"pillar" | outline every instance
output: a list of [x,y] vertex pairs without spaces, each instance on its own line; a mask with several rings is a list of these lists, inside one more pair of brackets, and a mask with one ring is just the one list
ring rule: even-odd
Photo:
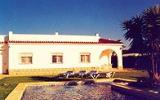
[[118,62],[118,69],[123,69],[123,62],[122,51],[121,50],[117,52]]

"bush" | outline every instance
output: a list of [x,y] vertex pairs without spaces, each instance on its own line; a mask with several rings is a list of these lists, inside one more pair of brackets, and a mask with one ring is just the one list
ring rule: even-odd
[[84,80],[84,85],[91,85],[95,84],[95,81],[93,80],[86,80],[85,82]]
[[77,86],[79,84],[75,81],[71,81],[69,82],[68,82],[64,85],[69,86]]

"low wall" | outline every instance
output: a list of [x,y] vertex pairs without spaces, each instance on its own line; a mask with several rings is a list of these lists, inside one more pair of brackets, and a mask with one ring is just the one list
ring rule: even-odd
[[7,98],[4,99],[7,100],[21,100],[21,99],[26,88],[26,87],[31,86],[37,85],[35,86],[40,85],[40,86],[43,85],[54,85],[52,84],[57,85],[63,85],[66,83],[62,82],[30,82],[28,83],[19,83],[16,87],[7,97]]
[[116,91],[123,93],[127,95],[130,95],[135,96],[141,98],[141,100],[160,100],[160,98],[159,93],[157,93],[159,94],[155,93],[145,90],[143,90],[136,88],[124,85],[117,84],[115,83],[116,84],[112,83],[111,85],[112,87],[111,88]]

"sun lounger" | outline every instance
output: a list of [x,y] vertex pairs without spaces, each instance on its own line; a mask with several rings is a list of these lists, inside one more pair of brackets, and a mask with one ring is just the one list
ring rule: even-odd
[[86,71],[79,71],[78,73],[78,77],[79,76],[82,78],[86,75]]
[[115,73],[116,72],[106,72],[108,73],[104,72],[101,72],[97,73],[96,71],[92,71],[88,74],[90,75],[92,79],[103,78],[113,78]]
[[108,73],[105,72],[99,72],[99,76],[96,78],[106,78],[106,74]]
[[106,78],[113,78],[115,74],[115,72],[110,72],[106,73]]
[[91,72],[87,73],[92,79],[96,79],[99,75],[100,74],[96,72],[98,71],[89,71]]
[[76,77],[74,76],[78,77],[77,76],[82,78],[85,77],[89,77],[93,79],[102,78],[113,78],[115,73],[116,72],[106,72],[108,73],[104,72],[99,72],[99,73],[96,71],[91,71],[87,73],[85,72],[87,71],[80,71],[77,73],[72,72],[74,71],[68,71],[62,75],[66,78],[68,78],[73,76]]
[[63,74],[65,78],[68,78],[74,75],[75,73],[72,71],[67,71],[67,72]]

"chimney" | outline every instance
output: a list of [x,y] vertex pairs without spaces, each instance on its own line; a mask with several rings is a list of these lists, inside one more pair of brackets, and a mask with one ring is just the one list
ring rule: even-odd
[[99,37],[100,36],[99,33],[94,34],[97,36],[95,37]]
[[59,33],[57,32],[55,32],[55,35],[59,35]]
[[9,31],[9,35],[13,35],[13,31]]

